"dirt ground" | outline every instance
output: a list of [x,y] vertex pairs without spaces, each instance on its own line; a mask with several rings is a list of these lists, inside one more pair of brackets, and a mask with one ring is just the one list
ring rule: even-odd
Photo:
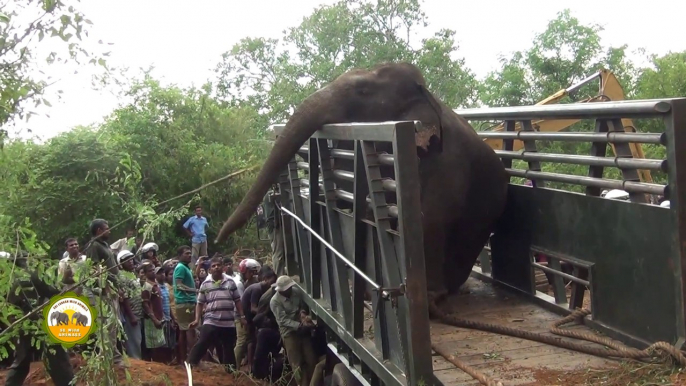
[[[128,359],[130,363],[128,370],[132,381],[129,385],[144,386],[188,386],[188,378],[185,369],[181,366],[169,366],[158,363]],[[235,378],[231,375],[227,374],[221,366],[213,363],[203,362],[202,368],[193,370],[193,386],[245,386],[262,384],[245,377]],[[27,385],[54,386],[41,362],[34,362],[31,366],[31,370],[24,384]],[[82,357],[72,357],[72,365],[75,369],[83,363]],[[118,370],[120,384],[127,384],[125,370]],[[0,370],[0,384],[4,384],[7,370]],[[77,386],[85,386],[85,383],[78,383]]]

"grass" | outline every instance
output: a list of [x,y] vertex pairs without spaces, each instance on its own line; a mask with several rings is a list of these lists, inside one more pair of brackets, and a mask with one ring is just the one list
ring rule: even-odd
[[676,367],[670,364],[652,363],[646,363],[634,361],[626,361],[621,363],[618,367],[611,369],[591,369],[574,372],[560,372],[556,378],[562,385],[597,386],[636,386],[669,385],[686,385],[686,369]]

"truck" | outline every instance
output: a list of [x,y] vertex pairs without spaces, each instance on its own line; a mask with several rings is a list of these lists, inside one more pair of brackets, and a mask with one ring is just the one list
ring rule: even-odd
[[[552,384],[546,377],[554,376],[556,384],[574,384],[558,380],[592,368],[613,368],[623,357],[638,353],[655,342],[664,342],[678,357],[686,338],[686,98],[674,98],[455,110],[469,122],[501,122],[505,130],[477,132],[485,140],[501,140],[508,156],[500,157],[509,176],[531,181],[532,185],[510,181],[505,211],[461,292],[441,302],[439,318],[429,312],[439,306],[427,297],[420,217],[418,170],[413,135],[422,122],[393,122],[326,125],[313,134],[278,179],[278,214],[281,218],[288,275],[295,278],[314,319],[326,331],[326,366],[334,371],[334,384],[403,385]],[[549,154],[535,158],[537,141],[590,142],[590,155]],[[595,132],[537,131],[531,122],[572,120],[594,122]],[[625,119],[650,119],[662,120],[663,132],[642,133],[625,130]],[[541,171],[541,162],[569,163],[588,166],[587,176]],[[635,143],[663,147],[664,159],[635,158]],[[552,296],[537,289],[536,270],[552,275]],[[669,177],[666,184],[642,181],[638,171],[662,171]],[[602,189],[620,189],[630,193],[629,201],[600,198]],[[585,194],[545,187],[549,181],[585,186]],[[393,154],[370,153],[368,143],[392,142]],[[670,206],[661,206],[646,200],[646,194],[669,198]],[[619,168],[622,179],[603,178],[605,169]],[[385,207],[386,217],[369,216],[369,207]],[[378,180],[379,168],[394,170],[394,178]],[[512,168],[512,160],[527,157],[527,169]],[[561,332],[558,321],[577,321],[577,325]],[[534,254],[545,254],[548,265],[537,264]],[[521,141],[526,152],[513,152],[514,141]],[[617,157],[606,157],[608,146],[614,147]],[[285,125],[273,125],[274,134],[279,135]],[[381,186],[386,195],[368,194]],[[587,340],[603,343],[600,349]]]

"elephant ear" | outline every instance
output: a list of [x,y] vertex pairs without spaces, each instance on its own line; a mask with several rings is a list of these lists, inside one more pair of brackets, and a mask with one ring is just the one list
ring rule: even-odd
[[418,83],[417,82],[417,86],[420,92],[430,106],[436,114],[437,118],[438,126],[438,141],[431,141],[431,137],[426,139],[427,143],[428,144],[439,153],[441,153],[443,149],[443,137],[442,112],[442,108],[436,99],[424,84]]

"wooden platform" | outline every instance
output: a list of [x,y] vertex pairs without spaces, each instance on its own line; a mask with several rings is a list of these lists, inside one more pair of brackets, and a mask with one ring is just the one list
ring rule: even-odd
[[[550,378],[557,372],[566,372],[591,368],[608,368],[616,366],[618,362],[572,351],[532,341],[478,331],[463,329],[432,322],[431,327],[431,335],[432,343],[459,358],[488,376],[493,376],[505,385],[560,385]],[[464,319],[487,322],[549,335],[549,326],[561,317],[534,304],[510,291],[496,289],[491,285],[471,277],[465,286],[468,293],[452,296],[440,306],[446,311],[458,315]],[[433,366],[435,374],[445,385],[479,385],[476,380],[437,354],[433,353]],[[577,330],[593,331],[584,326],[567,327]],[[592,345],[592,343],[560,337],[562,339]]]

